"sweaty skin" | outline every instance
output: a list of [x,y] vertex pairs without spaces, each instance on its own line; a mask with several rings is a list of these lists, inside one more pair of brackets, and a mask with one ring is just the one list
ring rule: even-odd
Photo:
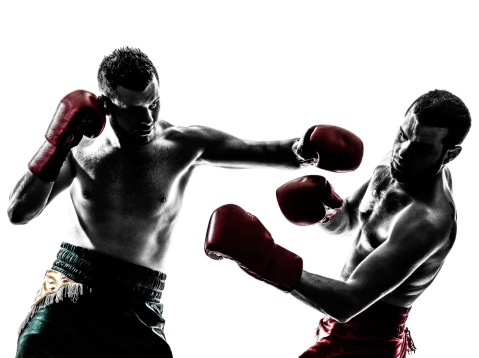
[[458,146],[447,150],[442,143],[448,129],[421,125],[410,110],[400,128],[391,153],[376,167],[370,180],[360,187],[351,197],[347,198],[335,217],[329,223],[318,226],[331,233],[340,235],[352,234],[355,238],[350,252],[343,267],[339,281],[304,271],[299,284],[292,293],[295,297],[341,322],[347,321],[379,300],[399,307],[409,307],[434,280],[454,242],[456,233],[456,212],[452,194],[452,182],[450,172],[444,165],[455,158],[462,149]]
[[53,184],[43,182],[28,172],[22,177],[12,193],[9,211],[10,220],[15,223],[25,223],[37,216],[54,197],[68,188],[75,212],[71,235],[65,240],[75,245],[96,250],[105,254],[160,271],[165,271],[165,258],[170,240],[182,203],[185,188],[195,168],[203,163],[227,167],[241,167],[266,166],[287,169],[300,168],[291,148],[295,139],[270,142],[257,142],[242,140],[215,129],[199,126],[179,127],[158,119],[159,107],[158,82],[155,77],[143,92],[137,92],[118,86],[116,91],[119,97],[106,104],[111,116],[103,133],[94,140],[83,138],[79,145],[73,148],[62,168],[59,177]]

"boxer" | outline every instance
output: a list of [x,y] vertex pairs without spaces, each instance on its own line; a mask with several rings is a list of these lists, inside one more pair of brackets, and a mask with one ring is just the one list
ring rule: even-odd
[[278,188],[277,197],[281,210],[287,219],[296,225],[316,225],[329,233],[338,235],[353,234],[355,238],[351,251],[345,262],[340,279],[333,279],[303,270],[301,257],[274,243],[270,233],[257,218],[235,205],[229,204],[218,208],[211,216],[205,240],[205,252],[212,258],[228,258],[237,262],[248,274],[284,291],[326,315],[319,323],[317,342],[300,356],[301,358],[358,357],[404,358],[407,352],[416,349],[405,323],[413,303],[434,281],[454,243],[456,234],[456,211],[452,194],[452,179],[447,164],[458,156],[462,149],[460,145],[469,131],[472,119],[464,102],[448,91],[435,90],[418,97],[409,108],[394,140],[393,149],[375,169],[370,179],[351,196],[343,201],[334,191],[326,179],[318,176],[308,176],[296,179]]
[[179,127],[160,119],[159,74],[150,59],[138,49],[120,48],[104,58],[98,72],[99,97],[85,91],[74,91],[62,100],[47,131],[45,143],[33,157],[26,172],[13,189],[8,210],[10,221],[15,224],[26,224],[41,213],[57,195],[68,190],[74,207],[74,217],[69,238],[62,244],[56,260],[46,274],[44,282],[22,327],[17,346],[17,356],[57,356],[80,357],[113,356],[171,357],[172,353],[165,339],[161,297],[166,278],[164,267],[173,228],[179,215],[186,186],[196,167],[206,164],[228,167],[263,167],[293,169],[310,164],[328,170],[329,156],[337,157],[342,163],[340,171],[354,170],[362,160],[362,141],[351,132],[335,126],[323,125],[311,127],[301,138],[273,141],[252,141],[240,139],[218,130],[202,126]]

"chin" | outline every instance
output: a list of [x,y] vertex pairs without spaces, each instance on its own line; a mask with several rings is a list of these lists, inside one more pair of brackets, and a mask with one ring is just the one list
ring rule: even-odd
[[391,164],[390,167],[390,169],[391,177],[396,181],[402,184],[406,184],[411,182],[414,181],[411,177],[394,168]]
[[402,172],[397,169],[392,165],[390,165],[390,171],[392,178],[401,184],[412,185],[417,184],[421,184],[429,182],[434,179],[438,172],[435,168],[431,168],[416,174],[407,174]]
[[132,134],[125,136],[123,136],[127,141],[133,144],[140,145],[146,145],[150,143],[154,140],[155,136],[154,133],[150,133],[149,135],[145,136],[141,136]]

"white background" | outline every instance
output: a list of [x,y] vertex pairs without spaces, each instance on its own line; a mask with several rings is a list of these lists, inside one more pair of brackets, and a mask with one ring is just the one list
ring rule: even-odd
[[209,215],[220,205],[235,202],[260,218],[277,242],[302,256],[308,271],[337,278],[353,237],[332,238],[312,228],[297,227],[285,221],[276,205],[275,188],[287,181],[305,174],[325,174],[344,198],[368,179],[375,165],[392,146],[393,138],[410,102],[432,88],[447,89],[462,98],[469,108],[475,123],[459,157],[451,164],[458,215],[457,241],[436,281],[414,305],[408,323],[418,350],[415,357],[469,357],[476,349],[477,296],[476,259],[478,250],[475,205],[478,199],[475,176],[477,161],[478,68],[477,37],[479,31],[473,2],[416,1],[387,2],[377,1],[202,1],[78,1],[26,1],[1,5],[0,89],[2,138],[1,144],[1,214],[0,287],[0,357],[14,356],[17,327],[25,316],[44,275],[66,235],[71,205],[67,192],[61,195],[37,218],[26,226],[12,226],[7,217],[8,195],[40,144],[59,100],[71,90],[84,89],[97,93],[96,73],[103,56],[120,46],[139,47],[154,61],[160,76],[161,118],[178,125],[205,124],[247,139],[268,140],[299,137],[310,125],[324,123],[346,127],[364,139],[365,151],[362,166],[354,173],[338,174],[312,170],[286,171],[272,169],[236,170],[207,167],[198,169],[188,186],[184,207],[171,246],[164,297],[167,338],[176,357],[296,357],[314,343],[315,326],[322,315],[291,297],[244,274],[233,262],[208,260],[202,249]]

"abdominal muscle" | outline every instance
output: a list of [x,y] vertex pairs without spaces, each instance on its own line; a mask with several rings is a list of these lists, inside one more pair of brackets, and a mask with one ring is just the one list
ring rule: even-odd
[[67,241],[74,245],[93,250],[129,262],[155,270],[165,272],[166,268],[165,258],[167,253],[172,232],[180,204],[164,205],[158,212],[152,213],[125,211],[124,208],[110,208],[100,207],[82,198],[75,198],[74,190],[72,190],[71,231]]
[[75,177],[70,187],[70,196],[73,203],[71,233],[67,241],[75,245],[94,250],[113,257],[155,270],[165,272],[165,259],[173,229],[181,207],[184,190],[192,171],[191,164],[195,158],[193,151],[185,149],[177,144],[160,137],[148,146],[138,148],[134,151],[125,151],[115,147],[105,139],[104,143],[95,141],[91,146],[81,147],[74,153]]

